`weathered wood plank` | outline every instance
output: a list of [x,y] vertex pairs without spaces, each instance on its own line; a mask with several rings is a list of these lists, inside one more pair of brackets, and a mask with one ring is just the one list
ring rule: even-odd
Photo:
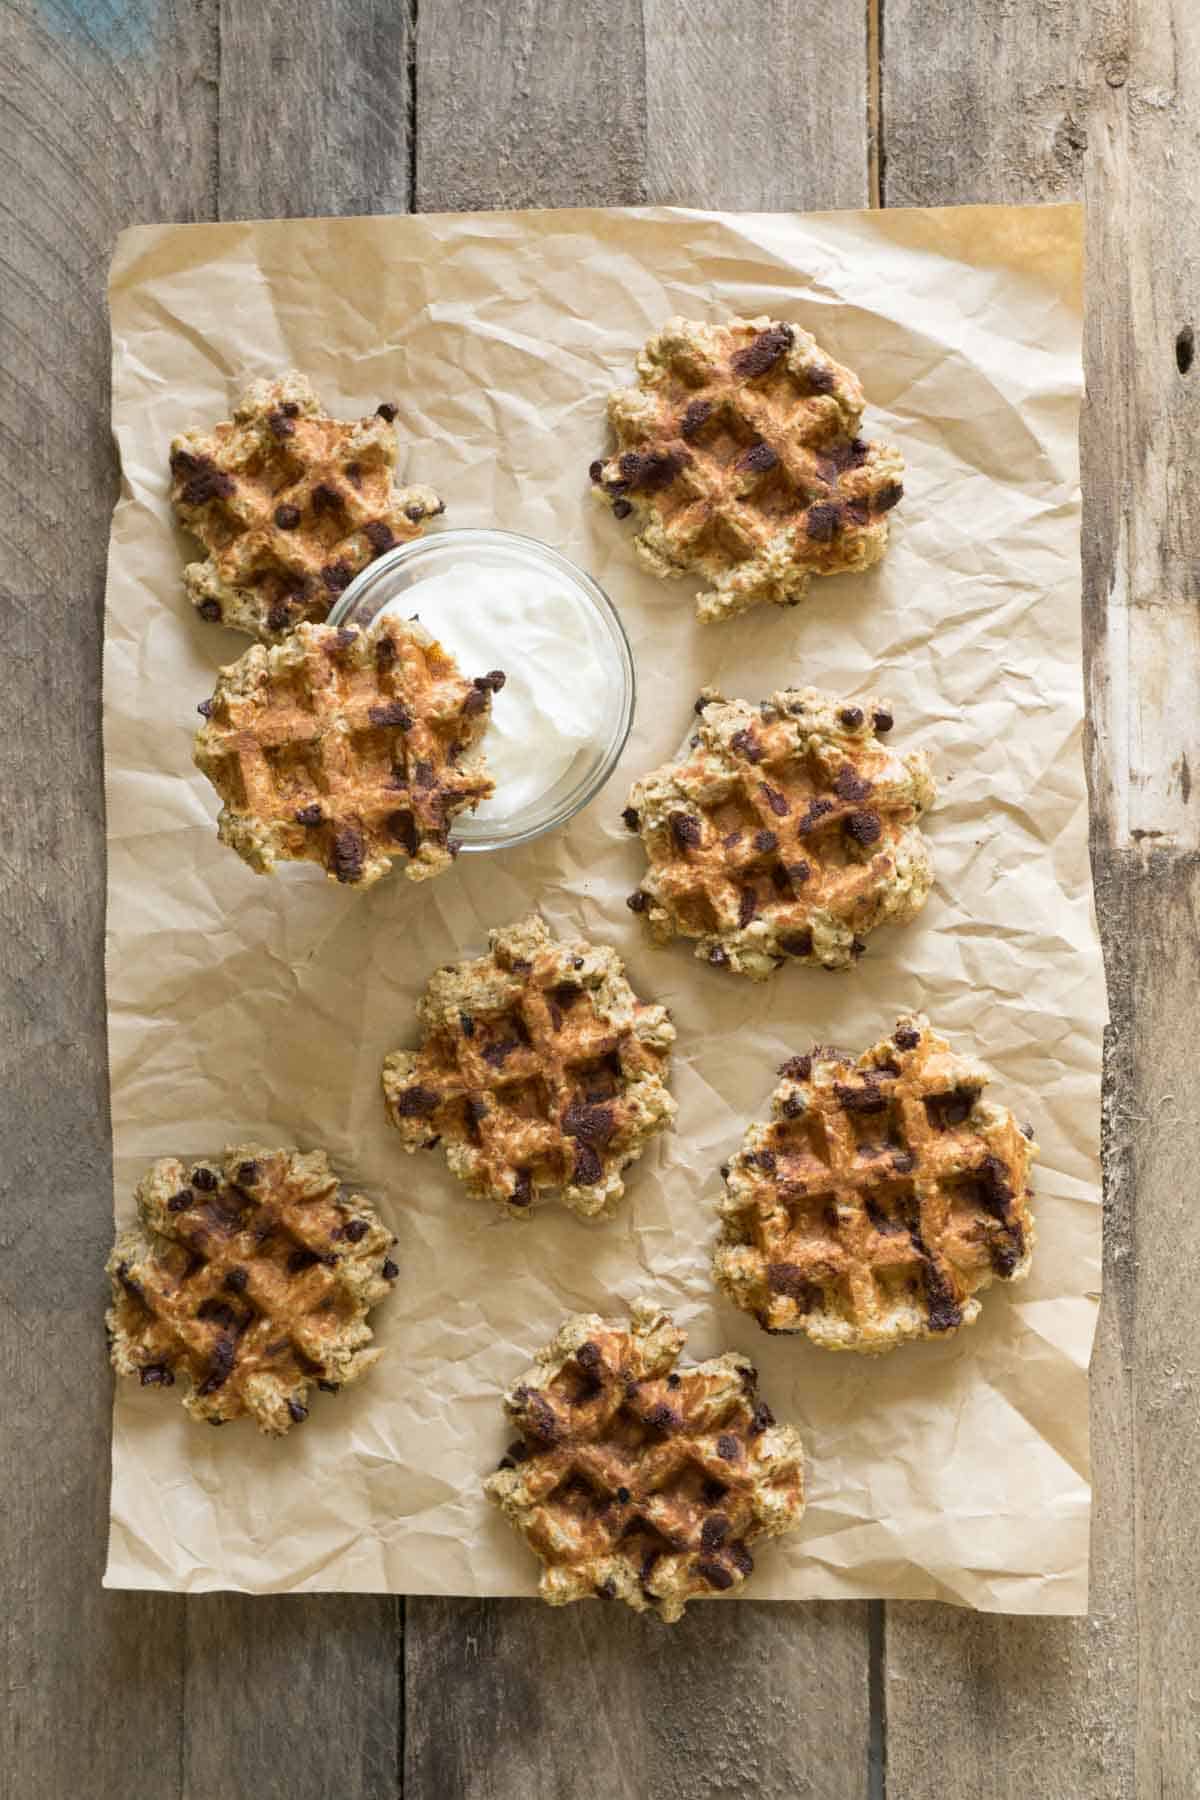
[[618,1607],[580,1604],[552,1612],[537,1602],[409,1601],[405,1800],[591,1800],[640,1800],[655,1793],[681,1800],[729,1800],[748,1794],[763,1800],[862,1800],[867,1784],[867,1667],[860,1606],[822,1603],[803,1607],[777,1603],[697,1606],[670,1629]]
[[753,8],[730,7],[728,0],[644,0],[646,119],[645,197],[652,201],[734,209],[814,209],[863,206],[869,203],[867,139],[867,60],[866,5],[815,7],[803,0],[758,0]]
[[331,5],[312,0],[263,7],[257,0],[221,0],[219,217],[232,218],[407,212],[411,205],[411,81],[412,36],[410,6],[397,0],[355,0],[354,5]]
[[0,1786],[16,1800],[60,1800],[64,1794],[178,1793],[178,1737],[183,1688],[182,1604],[169,1597],[105,1594],[100,1586],[107,1529],[110,1390],[101,1326],[111,1222],[103,983],[104,842],[99,730],[101,612],[108,522],[116,487],[108,420],[108,347],[103,285],[114,232],[133,219],[209,216],[213,203],[215,6],[134,0],[118,9],[21,0],[0,10],[0,299],[4,344],[0,381],[0,622],[5,647],[5,730],[0,735],[0,790],[5,796],[4,856],[0,857],[0,1015],[5,1021],[0,1106],[0,1338],[4,1526],[0,1539],[4,1624],[0,1654]]
[[636,203],[645,195],[645,99],[640,0],[577,0],[567,8],[558,0],[509,0],[501,7],[488,0],[422,0],[418,10],[415,104],[416,138],[415,207],[422,211]]
[[[961,1787],[979,1795],[1191,1794],[1200,1764],[1187,1685],[1200,1645],[1195,1541],[1176,1510],[1198,1461],[1190,1298],[1182,1281],[1200,1246],[1193,1210],[1181,1204],[1194,1144],[1197,1087],[1186,1024],[1200,1002],[1193,955],[1198,878],[1193,856],[1144,855],[1150,845],[1194,849],[1199,828],[1189,800],[1198,751],[1194,689],[1200,656],[1195,609],[1200,503],[1172,470],[1188,466],[1194,260],[1176,225],[1195,208],[1194,158],[1178,154],[1200,125],[1200,23],[1187,0],[1116,0],[993,7],[887,0],[883,44],[884,196],[890,204],[1058,197],[1082,190],[1088,201],[1087,405],[1083,425],[1085,654],[1091,713],[1091,779],[1098,904],[1108,963],[1113,1024],[1107,1085],[1105,1300],[1093,1369],[1092,1434],[1096,1495],[1091,1620],[1042,1626],[890,1607],[885,1645],[889,1778],[908,1800]],[[931,1743],[929,1719],[944,1723]]]
[[[333,1791],[349,1800],[389,1800],[400,1791],[402,1603],[386,1596],[248,1597],[230,1593],[187,1602],[183,1790],[190,1800],[251,1793],[281,1800],[325,1800]],[[410,195],[409,81],[411,40],[409,8],[384,0],[334,9],[315,0],[265,10],[250,0],[221,0],[219,216],[227,218],[408,210]]]
[[[419,10],[417,82],[417,201],[420,209],[671,199],[693,204],[756,207],[861,203],[866,193],[865,19],[784,0],[732,19],[718,0],[647,0],[644,48],[639,5],[590,1],[566,10],[545,0],[518,0],[502,10],[475,0],[423,0]],[[405,1800],[571,1799],[583,1794],[820,1795],[822,1800],[859,1800],[866,1788],[869,1726],[867,1609],[864,1605],[699,1607],[669,1635],[619,1609],[581,1604],[557,1614],[535,1605],[420,1600],[407,1603]]]

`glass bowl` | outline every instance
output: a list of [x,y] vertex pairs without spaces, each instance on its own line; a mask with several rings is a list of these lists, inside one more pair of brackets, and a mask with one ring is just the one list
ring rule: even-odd
[[[498,777],[495,795],[474,814],[461,813],[452,830],[464,853],[509,848],[561,827],[600,792],[621,756],[633,722],[636,693],[635,667],[628,639],[614,606],[594,579],[553,548],[530,537],[498,528],[448,528],[399,546],[374,560],[348,587],[328,616],[329,625],[366,627],[391,604],[406,617],[420,617],[420,583],[464,563],[479,579],[478,597],[469,603],[477,632],[478,610],[488,607],[487,570],[547,575],[569,591],[584,614],[589,644],[609,700],[600,729],[576,750],[568,768],[546,791],[506,811],[502,771],[489,751],[489,732],[481,744]],[[502,707],[507,730],[536,732],[550,723],[520,692],[524,677],[518,677],[493,698],[493,726],[498,724]],[[458,661],[468,677],[497,667],[515,672],[522,652],[519,644],[505,642],[500,629],[479,671]],[[454,631],[444,622],[429,627],[455,655]],[[562,734],[555,734],[554,742],[564,754]]]

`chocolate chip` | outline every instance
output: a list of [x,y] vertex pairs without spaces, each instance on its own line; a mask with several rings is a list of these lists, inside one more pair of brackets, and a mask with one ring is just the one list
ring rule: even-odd
[[722,1564],[713,1561],[698,1559],[695,1566],[698,1573],[713,1587],[722,1591],[727,1590],[733,1586],[735,1578]]
[[845,764],[839,771],[834,783],[834,790],[842,800],[854,803],[862,801],[873,791],[873,785],[870,781],[860,777],[850,764]]
[[594,460],[589,466],[589,479],[594,485],[598,485],[601,481],[603,473],[603,463],[599,460]]
[[198,703],[196,711],[204,718],[210,718],[214,710],[215,703],[211,698]]
[[738,1543],[728,1547],[727,1553],[731,1562],[743,1576],[748,1577],[753,1571],[754,1565],[752,1555],[743,1543]]
[[276,509],[274,515],[274,521],[279,530],[290,531],[298,527],[301,521],[301,509],[293,504],[281,504]]
[[732,735],[730,742],[731,749],[742,755],[749,761],[756,764],[762,760],[765,753],[763,748],[752,735],[748,729],[742,729]]
[[746,1167],[759,1167],[766,1173],[775,1173],[777,1166],[777,1158],[774,1152],[768,1149],[744,1153],[742,1160]]
[[174,1384],[175,1378],[173,1371],[164,1363],[146,1364],[139,1371],[140,1385],[145,1386],[159,1385],[169,1386]]
[[873,723],[876,734],[885,735],[893,729],[894,723],[894,717],[890,711],[878,710],[873,714]]
[[738,460],[737,466],[744,471],[757,473],[766,472],[777,465],[778,457],[769,444],[759,441],[747,449]]
[[190,1178],[190,1185],[194,1188],[204,1191],[214,1191],[218,1185],[218,1177],[214,1171],[202,1166],[197,1166],[192,1172]]
[[847,729],[854,730],[862,725],[864,717],[862,709],[853,706],[839,709],[838,719]]
[[863,846],[867,846],[878,841],[882,833],[882,824],[878,814],[869,810],[861,810],[848,815],[844,821],[845,830],[852,839]]
[[300,408],[298,403],[293,401],[289,401],[283,403],[280,409],[286,418],[296,418],[299,414]]
[[666,1436],[681,1428],[682,1422],[680,1415],[664,1403],[660,1402],[649,1409],[645,1416],[645,1423]]
[[794,341],[794,329],[786,323],[775,323],[755,337],[751,344],[734,354],[731,360],[733,372],[745,379],[754,379],[768,372],[790,349]]
[[804,378],[810,391],[815,394],[826,394],[832,391],[835,384],[835,378],[832,369],[826,365],[818,365],[804,370]]
[[631,806],[625,808],[621,815],[622,822],[629,831],[634,832],[638,831],[640,823],[639,815],[636,809]]
[[403,731],[408,731],[413,725],[413,716],[407,707],[399,700],[391,701],[370,707],[368,711],[368,721],[372,727],[397,727]]
[[235,1357],[235,1345],[232,1338],[224,1337],[218,1339],[211,1354],[208,1373],[197,1389],[198,1396],[204,1397],[218,1390],[226,1383],[232,1370]]
[[224,1279],[224,1287],[231,1292],[239,1294],[245,1292],[249,1277],[247,1269],[240,1266],[236,1266],[228,1271]]
[[566,1108],[562,1118],[562,1129],[565,1135],[593,1144],[606,1145],[615,1130],[615,1116],[612,1108],[601,1104],[592,1104],[574,1100]]
[[1035,1128],[1031,1122],[1026,1122],[1020,1127],[1022,1134],[1027,1140],[1032,1141],[1035,1136]]
[[787,865],[787,874],[793,883],[801,885],[807,881],[811,873],[810,864],[802,860],[797,862]]
[[348,649],[356,642],[358,634],[357,629],[352,627],[341,627],[336,630],[334,637],[334,647],[337,651]]
[[600,1157],[591,1144],[584,1142],[576,1142],[575,1155],[572,1179],[575,1184],[585,1186],[595,1185],[603,1179],[603,1167]]
[[823,543],[831,541],[837,531],[841,518],[841,506],[836,503],[817,503],[809,508],[806,517],[806,534],[815,542]]
[[295,1399],[289,1398],[287,1402],[287,1407],[291,1420],[295,1423],[300,1423],[308,1417],[308,1409]]
[[192,1195],[190,1190],[182,1190],[169,1198],[166,1204],[167,1211],[174,1213],[188,1208],[192,1203]]
[[510,1203],[519,1207],[524,1207],[532,1204],[533,1194],[533,1186],[531,1172],[526,1169],[516,1170],[513,1191],[510,1197]]
[[617,1594],[617,1587],[612,1577],[607,1577],[595,1587],[596,1596],[606,1601],[615,1599]]
[[281,408],[270,412],[267,416],[267,423],[273,435],[278,439],[284,439],[295,434],[295,427],[291,417]]
[[376,410],[376,415],[389,424],[394,422],[398,412],[396,404],[389,402],[381,402]]
[[316,1265],[321,1259],[317,1253],[307,1248],[301,1247],[290,1252],[287,1264],[288,1272],[293,1275],[301,1273]]
[[812,799],[805,814],[798,823],[797,830],[802,835],[806,835],[812,831],[820,821],[834,811],[834,802],[823,799]]
[[716,967],[722,967],[727,965],[729,961],[728,953],[721,945],[715,944],[710,947],[707,953],[707,959],[710,965]]
[[873,510],[880,513],[888,511],[895,507],[903,495],[903,488],[899,483],[891,482],[881,487],[873,497]]
[[213,466],[202,468],[200,473],[192,477],[183,488],[180,498],[185,505],[203,505],[215,499],[231,498],[236,491],[236,482],[232,477]]
[[627,490],[650,492],[657,491],[669,485],[689,458],[686,452],[653,450],[646,452],[631,451],[621,454],[619,465],[623,488]]
[[361,878],[365,853],[365,847],[361,833],[354,827],[347,827],[334,833],[332,850],[333,870],[339,883],[355,883]]
[[651,903],[650,896],[641,890],[637,890],[627,897],[626,906],[635,913],[643,913],[647,911]]
[[322,568],[321,577],[326,587],[332,592],[342,592],[353,579],[353,571],[343,559]]
[[395,1103],[395,1110],[399,1116],[427,1117],[436,1110],[440,1102],[440,1096],[434,1091],[414,1085],[401,1092]]
[[322,809],[318,803],[311,803],[295,811],[294,817],[296,823],[308,827],[319,825],[323,819]]
[[287,628],[290,617],[290,609],[285,601],[278,601],[271,605],[267,613],[266,620],[267,628],[272,631],[279,632]]
[[378,638],[375,648],[375,658],[377,669],[382,672],[391,668],[396,662],[398,655],[398,650],[395,641],[385,633]]
[[845,1111],[858,1114],[874,1114],[886,1111],[889,1103],[888,1095],[876,1085],[869,1073],[865,1078],[863,1086],[857,1087],[842,1083],[834,1083],[834,1095],[837,1102]]
[[907,1151],[902,1151],[892,1155],[892,1166],[897,1173],[904,1174],[911,1172],[915,1165],[915,1157]]
[[790,812],[789,804],[785,796],[767,783],[759,783],[761,793],[774,814],[779,817],[785,816]]
[[357,1244],[364,1238],[369,1229],[368,1221],[361,1218],[353,1218],[346,1223],[342,1234],[347,1241]]
[[692,815],[679,811],[674,811],[669,816],[668,822],[672,839],[681,850],[700,846],[702,831],[700,821]]
[[813,949],[813,935],[809,928],[779,936],[779,946],[786,955],[801,958],[811,956]]
[[619,520],[623,520],[633,512],[633,507],[628,501],[619,498],[612,501],[611,509],[614,517]]
[[389,1258],[383,1262],[381,1269],[381,1274],[384,1279],[390,1281],[394,1280],[398,1277],[399,1271],[398,1266]]
[[395,545],[396,539],[390,527],[385,521],[374,520],[368,522],[363,528],[365,536],[375,556],[383,554]]
[[198,606],[197,610],[204,619],[210,622],[220,622],[223,616],[220,604],[212,599],[206,599]]
[[806,1081],[811,1077],[813,1059],[811,1055],[797,1055],[787,1060],[784,1064],[780,1066],[779,1073],[782,1077],[796,1081]]
[[778,845],[778,837],[774,832],[766,829],[761,829],[755,834],[754,845],[757,850],[764,853],[775,849]]
[[900,1026],[893,1035],[893,1041],[901,1050],[909,1050],[915,1048],[920,1042],[920,1031],[911,1026]]
[[722,1514],[714,1514],[705,1518],[701,1528],[701,1549],[710,1554],[720,1549],[728,1534],[730,1527],[730,1520]]
[[758,911],[758,899],[754,887],[746,887],[741,890],[739,901],[739,908],[738,921],[739,928],[745,928],[754,918]]
[[804,1100],[799,1095],[789,1094],[783,1099],[780,1110],[784,1118],[793,1119],[802,1116],[807,1109]]
[[412,503],[405,508],[405,515],[411,523],[419,523],[425,518],[425,509],[420,503]]
[[723,1433],[718,1436],[716,1449],[719,1456],[724,1460],[731,1462],[738,1461],[740,1454],[740,1448],[737,1438],[731,1434]]

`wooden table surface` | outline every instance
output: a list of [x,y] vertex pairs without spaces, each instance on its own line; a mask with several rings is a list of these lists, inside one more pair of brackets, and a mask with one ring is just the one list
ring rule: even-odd
[[[0,617],[3,621],[0,1184],[3,1715],[0,1791],[14,1800],[268,1800],[592,1800],[711,1796],[1194,1800],[1200,1794],[1197,1267],[1200,1250],[1197,1053],[1200,810],[1188,806],[1200,752],[1200,500],[1190,460],[1200,48],[1195,0],[212,0],[0,0]],[[349,1596],[256,1599],[103,1593],[110,1389],[99,1326],[110,1223],[103,981],[104,851],[98,681],[106,536],[118,479],[109,437],[105,271],[116,232],[133,221],[650,201],[797,209],[1083,197],[1090,207],[1083,563],[1094,869],[1112,999],[1106,1082],[1105,1290],[1091,1396],[1096,1493],[1091,1618],[1007,1620],[917,1604],[744,1604],[698,1608],[668,1635],[619,1608]]]

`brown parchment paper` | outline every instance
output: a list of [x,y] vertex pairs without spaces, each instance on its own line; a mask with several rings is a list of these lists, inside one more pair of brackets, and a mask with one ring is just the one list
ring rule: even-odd
[[[400,1237],[397,1292],[373,1317],[387,1357],[362,1385],[317,1398],[308,1424],[275,1443],[244,1424],[216,1433],[188,1422],[173,1395],[120,1383],[115,1408],[109,1585],[191,1590],[361,1590],[516,1595],[534,1590],[535,1561],[479,1493],[507,1438],[497,1397],[569,1310],[617,1313],[639,1292],[669,1304],[691,1331],[689,1354],[748,1351],[774,1409],[804,1432],[812,1496],[802,1530],[759,1556],[754,1597],[933,1597],[993,1611],[1067,1613],[1085,1609],[1089,1510],[1086,1376],[1099,1290],[1098,1097],[1105,1000],[1090,884],[1081,735],[1078,475],[1081,265],[1079,210],[1053,207],[728,216],[655,208],[137,228],[122,236],[112,271],[114,422],[125,476],[112,530],[105,667],[109,845],[108,985],[117,1216],[153,1156],[213,1153],[233,1139],[327,1147],[343,1177],[372,1195]],[[259,878],[215,838],[216,798],[190,761],[197,702],[248,641],[200,621],[184,597],[180,571],[195,549],[171,522],[165,452],[175,430],[225,416],[244,380],[293,365],[308,371],[331,412],[351,418],[398,398],[406,475],[445,494],[450,525],[495,523],[549,540],[594,573],[622,611],[640,671],[638,722],[613,783],[564,833],[508,855],[465,855],[447,877],[417,887],[395,876],[357,895],[302,867]],[[768,1097],[778,1062],[817,1039],[865,1048],[912,1006],[997,1071],[996,1093],[1038,1127],[1038,1251],[1028,1284],[987,1294],[980,1324],[951,1341],[862,1360],[767,1336],[713,1293],[707,1267],[721,1162]],[[785,970],[761,988],[703,967],[685,946],[651,949],[623,904],[643,865],[619,818],[629,779],[676,751],[699,686],[755,698],[786,681],[891,697],[897,747],[932,751],[942,796],[927,825],[939,871],[935,893],[915,926],[878,933],[855,971]],[[648,333],[674,311],[695,317],[768,313],[799,321],[865,381],[868,431],[901,444],[909,468],[887,560],[870,574],[818,581],[806,605],[699,626],[686,582],[665,585],[638,571],[625,527],[588,502],[586,466],[605,444],[603,401]],[[633,1168],[623,1211],[598,1227],[551,1208],[523,1227],[465,1196],[436,1154],[408,1159],[383,1120],[378,1069],[385,1050],[412,1041],[414,1003],[431,966],[481,949],[487,928],[539,906],[554,929],[614,943],[640,993],[669,1003],[678,1024],[678,1127]]]

